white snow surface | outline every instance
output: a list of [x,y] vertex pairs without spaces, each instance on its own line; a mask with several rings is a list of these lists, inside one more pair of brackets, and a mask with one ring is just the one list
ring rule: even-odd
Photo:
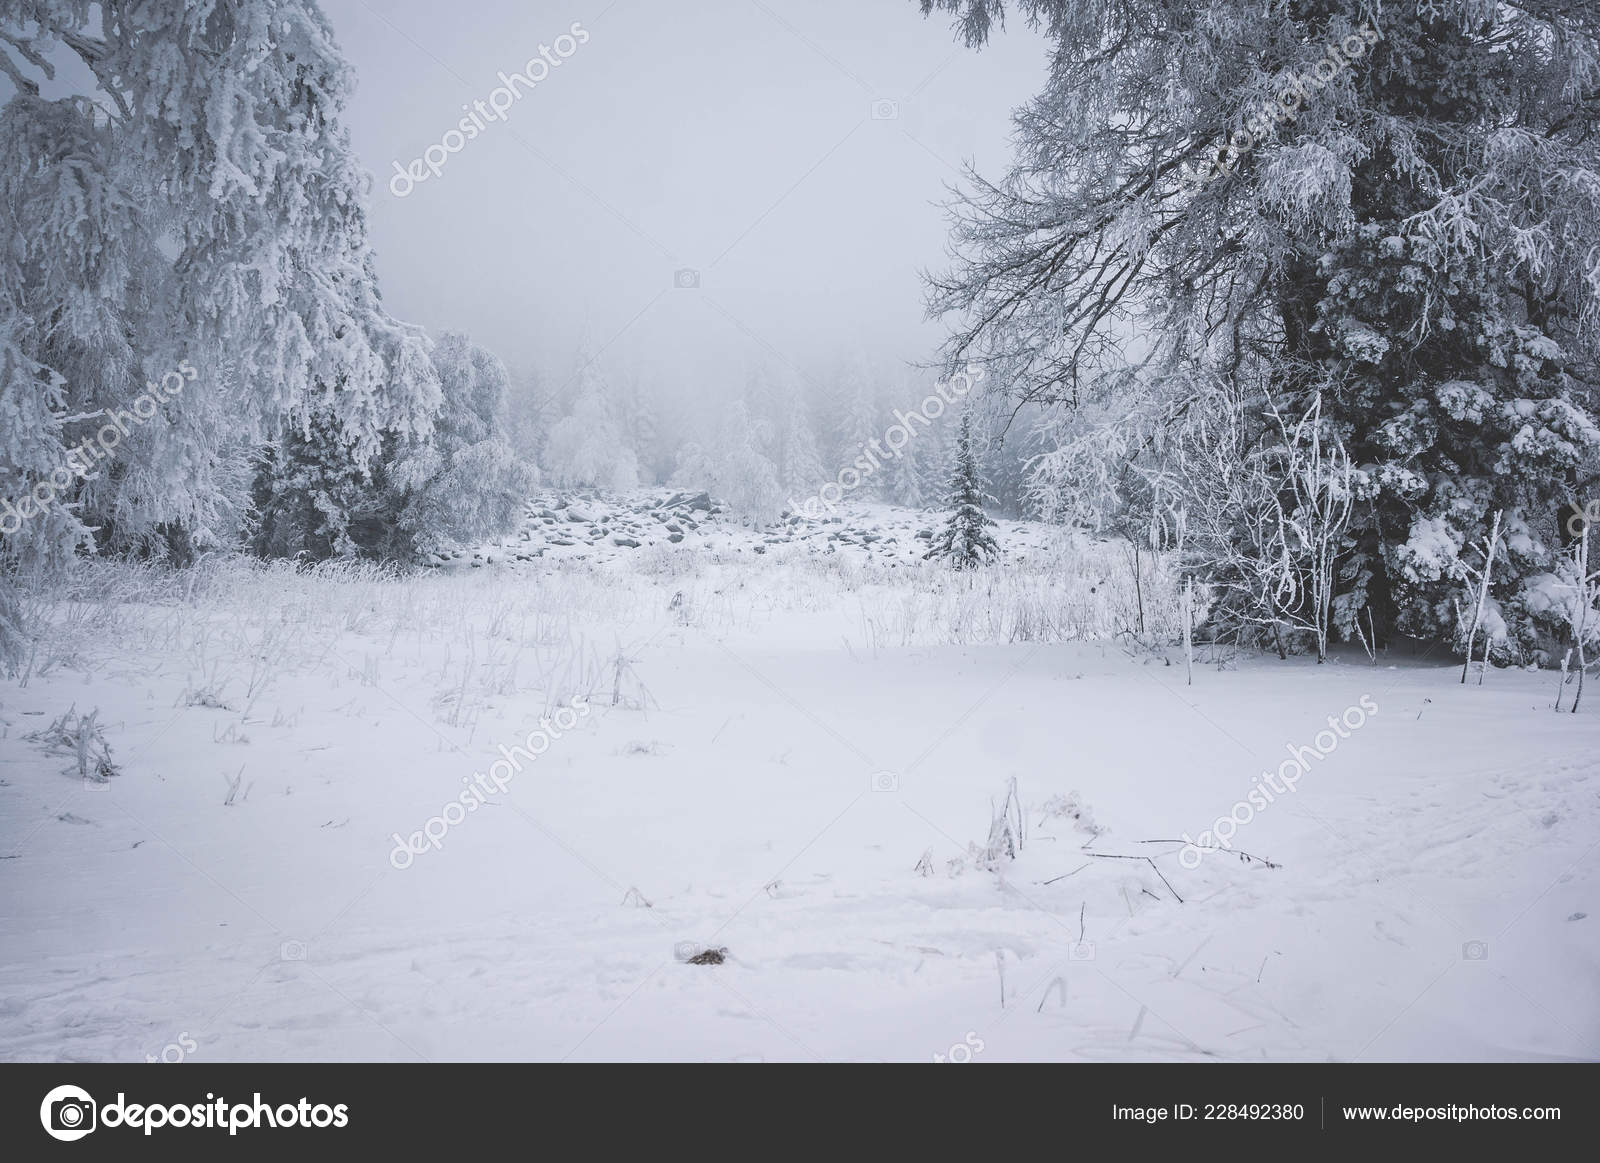
[[[1182,652],[1132,642],[1126,557],[1118,549],[1017,522],[998,523],[1005,563],[958,579],[917,560],[938,515],[861,504],[774,535],[701,510],[679,544],[667,541],[659,491],[622,500],[536,498],[528,532],[419,577],[222,564],[177,577],[103,567],[49,613],[57,627],[27,682],[0,690],[0,1059],[17,1060],[595,1060],[1532,1060],[1600,1058],[1600,688],[1576,715],[1552,713],[1556,675],[1493,670],[1482,685],[1459,685],[1459,667],[1427,656],[1202,659],[1186,686]],[[573,694],[588,695],[589,714],[403,870],[392,866],[393,834],[409,835]],[[1199,834],[1364,695],[1380,708],[1232,838],[1258,861],[1216,852],[1186,869],[1171,838]],[[97,710],[120,771],[103,788],[80,781],[73,757],[26,738],[72,707]],[[1025,809],[1023,848],[988,871],[973,858],[1013,777]],[[1171,587],[1148,578],[1150,621],[1170,629]],[[726,948],[722,965],[687,963],[698,948]],[[1058,811],[1075,794],[1097,829]],[[578,505],[591,520],[544,519]]]

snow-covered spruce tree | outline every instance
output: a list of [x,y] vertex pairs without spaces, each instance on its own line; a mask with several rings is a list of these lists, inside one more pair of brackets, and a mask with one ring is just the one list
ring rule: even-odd
[[708,488],[718,499],[726,502],[735,511],[762,523],[776,519],[783,506],[784,494],[772,461],[762,447],[766,433],[763,425],[752,419],[748,406],[742,399],[733,401],[722,419],[708,464],[709,472]]
[[253,546],[263,556],[322,558],[355,556],[409,562],[446,548],[508,533],[515,528],[528,495],[538,483],[537,469],[510,443],[505,406],[511,378],[498,358],[459,333],[446,332],[429,353],[444,397],[432,431],[426,438],[390,434],[379,455],[363,464],[332,418],[320,412],[266,449],[255,485],[256,518]]
[[947,411],[945,418],[919,431],[915,439],[919,445],[915,465],[918,472],[921,493],[928,507],[941,502],[954,466],[954,440],[952,432],[958,426]]
[[[0,260],[0,413],[0,497],[16,499],[58,473],[46,513],[0,535],[0,561],[10,573],[26,559],[63,561],[89,540],[108,550],[165,553],[175,542],[200,547],[234,542],[248,493],[247,457],[320,397],[339,435],[363,460],[377,453],[381,431],[426,433],[438,393],[419,338],[384,315],[371,285],[363,205],[369,181],[355,162],[340,117],[354,80],[312,0],[237,0],[208,4],[17,0],[0,7],[0,66],[16,90],[0,112],[0,200],[7,208]],[[68,468],[68,448],[98,433],[183,362],[198,372],[182,393],[126,427],[111,456],[82,473]],[[77,74],[89,78],[78,93],[53,100],[40,87]]]
[[[1244,411],[1247,448],[1275,441],[1268,404],[1302,416],[1320,393],[1325,440],[1343,447],[1354,465],[1355,506],[1337,562],[1336,629],[1375,620],[1377,633],[1446,637],[1465,587],[1461,550],[1484,539],[1492,512],[1504,510],[1508,564],[1495,572],[1495,599],[1516,628],[1509,641],[1527,657],[1539,630],[1530,597],[1549,570],[1558,541],[1554,513],[1595,471],[1600,435],[1593,422],[1600,302],[1600,8],[1539,0],[1454,0],[1386,5],[1353,0],[1261,4],[1258,0],[1018,0],[1011,4],[1055,42],[1046,89],[1017,115],[1018,158],[999,183],[970,174],[971,192],[954,206],[956,266],[932,283],[932,306],[968,320],[949,346],[951,362],[986,359],[1019,397],[1070,409],[1090,404],[1104,372],[1125,368],[1135,325],[1151,337],[1134,362],[1153,405],[1127,414],[1183,420],[1194,401],[1188,386],[1220,379],[1253,396]],[[981,44],[1008,6],[1003,0],[922,0],[922,10],[954,13],[967,41]]]
[[393,549],[394,504],[382,478],[382,456],[361,463],[350,443],[327,412],[316,410],[261,449],[253,485],[250,547],[258,556],[320,561],[338,557],[388,557]]
[[999,549],[990,532],[991,523],[984,510],[986,497],[982,475],[971,431],[971,408],[964,410],[958,427],[955,445],[955,466],[949,483],[947,502],[950,512],[944,527],[935,537],[925,558],[945,560],[956,569],[973,569],[990,562],[998,555]]
[[637,455],[627,441],[627,426],[608,383],[594,360],[580,354],[581,367],[571,413],[553,425],[546,447],[546,469],[555,485],[565,488],[591,488],[624,493],[639,486]]
[[913,509],[923,509],[928,504],[928,496],[924,488],[922,461],[924,446],[919,443],[920,436],[914,435],[897,452],[893,452],[887,468],[886,496],[893,503]]
[[783,369],[771,375],[776,397],[773,424],[774,438],[772,459],[779,483],[789,497],[804,496],[816,490],[827,476],[818,447],[817,433],[807,395],[807,384],[794,371]]
[[881,451],[886,424],[884,410],[880,407],[879,382],[874,369],[863,354],[856,352],[846,359],[841,369],[835,390],[834,458],[837,466],[868,465],[868,471],[861,471],[860,482],[851,493],[854,500],[873,500],[881,495],[884,483],[882,471],[870,469],[873,459],[882,462],[881,453],[872,451],[875,441]]

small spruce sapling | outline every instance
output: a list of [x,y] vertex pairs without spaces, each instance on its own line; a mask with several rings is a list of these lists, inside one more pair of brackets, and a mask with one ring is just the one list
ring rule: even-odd
[[948,506],[951,511],[941,532],[934,540],[925,558],[946,560],[956,569],[975,569],[994,560],[999,554],[999,549],[990,531],[991,522],[983,510],[984,494],[982,474],[971,441],[970,412],[963,412],[957,435],[955,465],[949,484]]

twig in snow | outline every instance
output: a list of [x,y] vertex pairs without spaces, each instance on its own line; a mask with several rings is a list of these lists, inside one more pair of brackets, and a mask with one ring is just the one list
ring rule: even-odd
[[[1243,858],[1247,861],[1253,861],[1259,863],[1268,868],[1276,869],[1284,867],[1280,864],[1249,853],[1244,850],[1230,847],[1194,845],[1198,850],[1223,852]],[[1144,844],[1155,843],[1163,843],[1185,845],[1190,845],[1191,841],[1168,839],[1153,839],[1137,841]]]
[[229,787],[229,791],[223,806],[232,806],[237,802],[243,803],[248,796],[249,787],[244,787],[244,796],[240,798],[239,793],[241,789],[243,772],[246,768],[242,765],[238,774],[230,780],[227,776],[223,776]]
[[1153,869],[1179,903],[1184,903],[1182,898],[1173,887],[1150,858],[1141,856],[1113,854],[1088,853],[1091,857],[1098,858],[1121,859],[1146,862]]
[[1146,859],[1147,861],[1179,903],[1184,903],[1182,898],[1171,885],[1157,867],[1153,860]]
[[1067,1002],[1066,985],[1064,979],[1058,976],[1047,985],[1038,1007],[1036,1007],[1036,1013],[1041,1012],[1045,1003],[1048,999],[1052,989],[1059,989],[1060,997],[1060,1006],[1064,1007]]
[[1090,865],[1086,863],[1071,872],[1042,882],[1045,885],[1052,884],[1060,880],[1068,878],[1081,871]]

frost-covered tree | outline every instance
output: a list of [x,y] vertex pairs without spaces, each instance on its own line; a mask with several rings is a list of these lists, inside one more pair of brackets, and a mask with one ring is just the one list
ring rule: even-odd
[[763,448],[763,426],[751,416],[749,409],[743,400],[735,400],[725,413],[714,447],[715,453],[709,464],[709,489],[720,499],[725,501],[736,511],[762,522],[774,519],[782,508],[784,496],[775,467]]
[[[206,4],[17,0],[0,7],[0,67],[16,90],[0,111],[0,203],[7,208],[0,257],[0,497],[19,497],[65,464],[69,447],[98,431],[145,389],[185,362],[199,373],[188,389],[130,428],[113,457],[58,489],[49,513],[3,534],[0,556],[12,567],[26,557],[59,559],[90,538],[112,550],[163,552],[177,539],[201,546],[233,541],[248,491],[245,457],[292,424],[309,436],[315,413],[360,462],[377,455],[384,431],[425,436],[439,397],[421,337],[384,314],[371,276],[364,207],[369,180],[356,163],[340,118],[354,81],[324,18],[312,0],[235,0]],[[91,79],[75,94],[47,99],[41,87],[79,73]]]
[[438,370],[444,402],[430,440],[397,443],[398,455],[385,469],[390,487],[398,491],[398,515],[394,526],[407,557],[511,533],[519,524],[524,505],[539,479],[537,468],[509,440],[506,408],[511,379],[501,360],[460,333],[445,332],[431,355]]
[[661,483],[664,479],[663,467],[671,463],[666,453],[659,398],[652,385],[640,382],[636,376],[632,383],[630,410],[633,418],[630,435],[630,442],[636,453],[641,477],[645,483],[653,485]]
[[681,445],[675,458],[674,468],[668,482],[673,488],[709,490],[715,475],[714,455],[701,441],[689,440]]
[[920,444],[921,436],[913,436],[898,452],[888,465],[885,493],[887,498],[895,504],[918,509],[925,507],[928,501],[928,494],[925,489],[922,464],[924,445]]
[[323,558],[357,556],[409,562],[454,545],[467,544],[511,532],[520,520],[523,504],[538,481],[537,469],[513,447],[507,428],[508,373],[500,360],[459,333],[446,332],[429,354],[441,386],[443,401],[432,430],[426,438],[389,434],[379,455],[363,463],[331,417],[321,413],[266,448],[255,486],[256,522],[252,545],[264,556]]
[[956,569],[973,569],[991,561],[998,555],[999,549],[990,531],[991,522],[983,510],[987,497],[972,432],[971,408],[963,410],[955,442],[955,466],[948,487],[947,506],[950,511],[943,529],[936,535],[925,558],[945,560]]
[[779,483],[788,495],[805,495],[817,489],[827,476],[818,447],[817,435],[807,395],[807,385],[797,374],[786,370],[773,374],[774,394],[772,424],[773,435],[772,458]]
[[320,560],[360,556],[385,557],[389,555],[396,507],[382,470],[381,457],[363,464],[332,418],[316,411],[262,448],[252,491],[253,519],[249,548],[262,557]]
[[533,368],[523,367],[512,374],[507,399],[507,434],[523,459],[533,464],[543,463],[545,441],[556,418],[554,404],[541,374]]
[[[880,449],[886,426],[879,390],[880,384],[874,370],[863,355],[856,353],[846,360],[839,376],[835,390],[834,456],[837,467],[854,465],[870,454],[882,463],[881,453],[871,452],[875,441]],[[882,468],[862,472],[860,483],[853,492],[854,499],[868,500],[880,497],[884,485]]]
[[[1017,160],[998,182],[970,175],[969,192],[953,207],[956,264],[931,284],[932,307],[961,317],[949,358],[985,362],[1015,397],[1070,409],[1091,406],[1107,375],[1134,368],[1150,405],[1126,409],[1131,422],[1157,414],[1181,425],[1195,400],[1190,387],[1219,378],[1247,393],[1247,439],[1272,442],[1268,401],[1298,416],[1320,395],[1324,427],[1356,467],[1356,506],[1339,558],[1334,624],[1445,638],[1463,590],[1460,551],[1485,537],[1492,512],[1505,511],[1510,562],[1495,574],[1495,593],[1530,651],[1536,636],[1527,587],[1551,568],[1557,506],[1594,475],[1600,451],[1593,396],[1600,357],[1600,9],[1543,0],[1451,0],[1385,5],[1359,0],[1261,4],[1258,0],[922,0],[922,10],[955,13],[962,36],[981,44],[1009,6],[1042,29],[1055,45],[1046,88],[1017,115]],[[1151,455],[1148,441],[1121,441],[1137,458]]]
[[639,487],[639,474],[636,454],[628,442],[628,426],[609,384],[594,360],[579,356],[584,360],[570,414],[553,426],[546,447],[547,470],[556,486],[571,488],[596,488],[621,493]]
[[921,494],[928,505],[937,504],[942,498],[954,467],[954,433],[959,427],[955,417],[947,412],[941,419],[921,430],[915,438],[918,448],[913,461],[918,471]]

